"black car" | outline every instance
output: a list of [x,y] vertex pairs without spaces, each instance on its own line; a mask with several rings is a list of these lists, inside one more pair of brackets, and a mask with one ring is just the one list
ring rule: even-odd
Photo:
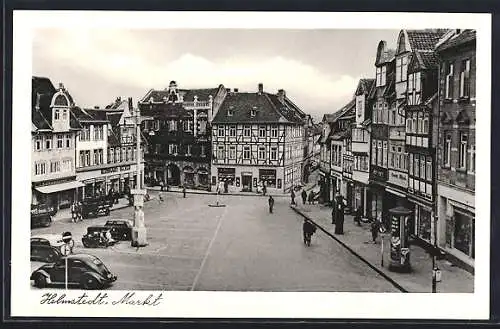
[[[67,256],[68,270],[68,285],[75,286],[85,289],[101,289],[110,286],[113,282],[117,280],[117,276],[111,273],[99,258],[88,254],[75,254]],[[65,284],[65,269],[66,257],[63,257],[55,263],[45,264],[32,273],[30,279],[34,281],[34,285],[39,288],[43,288],[49,285],[60,284]]]
[[[85,248],[90,248],[107,247],[113,245],[117,241],[111,232],[111,228],[107,226],[88,226],[86,234],[82,236],[82,243]],[[106,237],[108,230],[111,234],[112,242]]]
[[111,234],[114,240],[125,241],[131,240],[132,236],[132,225],[131,221],[127,220],[109,220],[103,225],[109,228],[110,228]]
[[50,263],[54,262],[58,260],[62,257],[62,253],[58,248],[48,245],[39,244],[35,244],[31,243],[30,250],[30,261],[37,261]]
[[56,211],[55,212],[54,207],[50,207],[44,204],[34,205],[32,203],[31,208],[31,226],[32,228],[37,227],[47,227],[51,225],[52,220],[52,216],[54,216]]

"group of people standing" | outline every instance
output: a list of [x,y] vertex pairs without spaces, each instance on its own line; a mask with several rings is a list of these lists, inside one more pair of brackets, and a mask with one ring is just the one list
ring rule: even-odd
[[[302,203],[305,205],[307,201],[310,204],[314,204],[315,200],[315,194],[312,190],[308,195],[307,192],[305,190],[304,188],[301,193]],[[295,199],[296,197],[296,195],[293,189],[292,187],[290,195],[291,197],[291,205],[296,205]]]
[[82,213],[82,209],[83,207],[81,202],[77,201],[73,202],[71,205],[70,211],[71,209],[72,222],[76,223],[77,221],[81,221],[83,218]]

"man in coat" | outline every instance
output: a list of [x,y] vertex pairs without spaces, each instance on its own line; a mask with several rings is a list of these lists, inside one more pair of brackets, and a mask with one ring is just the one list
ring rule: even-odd
[[272,213],[273,213],[274,201],[273,197],[270,195],[268,200],[269,208],[269,212]]
[[293,189],[293,186],[291,189],[291,205],[296,205],[295,200],[295,193]]
[[303,205],[305,205],[307,200],[307,191],[306,193],[305,189],[303,189],[301,195],[303,203]]
[[335,234],[343,234],[344,214],[344,201],[342,196],[338,190],[337,193],[335,197],[335,208],[336,212],[335,217]]

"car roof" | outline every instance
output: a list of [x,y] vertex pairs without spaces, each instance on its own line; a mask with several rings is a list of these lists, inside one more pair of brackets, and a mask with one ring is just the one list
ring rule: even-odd
[[128,223],[132,224],[132,221],[127,219],[109,219],[111,220],[107,220],[107,224],[109,222],[124,223]]
[[100,260],[99,258],[93,255],[89,254],[81,253],[77,253],[79,254],[71,254],[67,256],[67,259],[70,260],[70,259],[75,260],[80,260],[91,261],[96,259]]

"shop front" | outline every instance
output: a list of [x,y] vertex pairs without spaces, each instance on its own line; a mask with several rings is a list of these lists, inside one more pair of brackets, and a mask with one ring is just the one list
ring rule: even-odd
[[209,183],[209,174],[208,170],[202,167],[197,170],[198,179],[198,183],[200,187],[208,188],[210,184]]
[[266,187],[271,188],[276,188],[276,183],[277,179],[276,174],[276,170],[274,169],[259,169],[259,181],[264,183]]
[[432,244],[434,240],[432,231],[433,227],[432,220],[433,222],[432,213],[433,215],[432,202],[425,200],[421,200],[409,194],[409,201],[412,201],[413,207],[414,227],[412,231],[415,236],[419,239],[428,244]]
[[193,168],[189,166],[187,166],[183,168],[183,172],[184,176],[183,183],[186,187],[194,187],[195,185],[195,173]]
[[235,184],[236,176],[236,172],[235,168],[218,168],[217,177],[217,181],[219,182],[224,181],[222,182],[226,182],[231,186]]
[[374,185],[370,185],[370,199],[371,199],[369,215],[370,218],[378,220],[384,223],[388,228],[389,222],[388,218],[384,218],[384,208],[385,188],[372,184]]
[[46,204],[57,209],[68,208],[74,201],[78,199],[78,188],[84,185],[76,180],[69,181],[65,180],[54,180],[54,181],[35,183],[33,192],[34,196],[31,201],[35,204]]
[[468,264],[474,266],[475,252],[475,216],[474,209],[452,200],[448,200],[448,212],[446,218],[446,247],[452,251],[454,255]]

